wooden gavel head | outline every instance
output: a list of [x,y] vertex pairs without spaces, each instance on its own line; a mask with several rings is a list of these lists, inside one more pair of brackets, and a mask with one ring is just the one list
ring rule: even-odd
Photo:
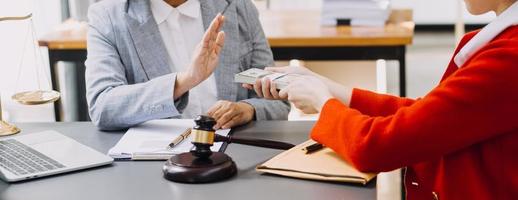
[[211,156],[212,152],[210,148],[213,145],[215,136],[215,131],[213,128],[216,123],[215,119],[211,117],[203,115],[200,115],[194,120],[196,124],[193,128],[191,132],[192,137],[191,142],[195,147],[191,152],[195,157],[201,158],[207,158]]

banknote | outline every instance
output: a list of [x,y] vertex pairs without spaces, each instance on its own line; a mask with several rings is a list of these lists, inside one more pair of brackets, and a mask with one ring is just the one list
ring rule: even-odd
[[284,88],[285,87],[289,84],[289,79],[287,74],[268,71],[262,69],[256,68],[252,68],[234,75],[234,82],[239,83],[253,84],[255,83],[257,79],[261,79],[266,77],[268,78],[275,83],[276,86],[279,90]]

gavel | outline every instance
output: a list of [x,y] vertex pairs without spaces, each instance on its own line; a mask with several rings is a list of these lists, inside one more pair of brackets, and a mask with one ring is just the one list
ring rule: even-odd
[[192,138],[192,143],[196,148],[190,152],[199,157],[206,157],[210,156],[212,152],[210,149],[214,142],[221,142],[241,144],[259,147],[270,148],[275,149],[286,150],[295,146],[289,143],[281,142],[270,140],[256,139],[239,137],[227,136],[223,136],[215,133],[215,131],[213,128],[216,123],[215,119],[211,117],[200,115],[194,120],[196,124],[193,128],[191,132]]
[[288,143],[270,140],[235,137],[218,135],[213,128],[216,123],[215,119],[208,116],[200,115],[194,120],[196,124],[192,129],[191,134],[191,142],[194,146],[194,149],[188,152],[172,156],[165,164],[163,168],[164,178],[175,182],[192,183],[202,183],[213,182],[229,178],[233,176],[237,173],[237,168],[235,164],[229,156],[222,152],[212,152],[210,148],[214,142],[220,142],[235,143],[260,147],[286,150],[295,146]]

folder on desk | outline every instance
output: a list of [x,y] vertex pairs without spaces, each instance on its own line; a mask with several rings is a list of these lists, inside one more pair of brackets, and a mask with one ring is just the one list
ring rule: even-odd
[[325,148],[316,152],[308,154],[302,149],[316,142],[312,140],[309,140],[289,150],[285,151],[262,164],[256,167],[256,171],[296,178],[316,180],[341,182],[358,183],[365,185],[376,176],[376,174],[360,172],[353,167],[340,157],[333,151],[329,148]]
[[[186,139],[171,149],[167,148],[170,143],[187,129],[193,127],[195,124],[193,119],[164,119],[160,120],[154,120],[146,122],[129,129],[114,147],[109,150],[108,155],[117,160],[167,160],[173,155],[190,151],[193,146],[190,141],[190,137]],[[215,144],[211,147],[212,151],[219,151],[223,143],[213,143]],[[231,129],[225,129],[216,131],[217,134],[227,136]]]

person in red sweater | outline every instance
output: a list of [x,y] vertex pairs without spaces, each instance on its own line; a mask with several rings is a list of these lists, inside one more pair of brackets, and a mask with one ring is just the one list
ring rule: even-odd
[[465,0],[469,11],[473,14],[480,14],[493,11],[497,14],[497,18],[481,30],[466,34],[459,44],[451,61],[439,85],[421,99],[412,99],[380,94],[359,89],[349,89],[301,67],[268,68],[272,71],[301,74],[293,79],[288,86],[277,93],[275,85],[268,80],[258,80],[255,85],[243,85],[250,89],[254,88],[259,95],[269,99],[288,99],[298,108],[307,113],[320,112],[320,116],[311,133],[311,138],[332,149],[359,170],[365,172],[383,172],[406,167],[405,186],[408,199],[518,199],[518,3],[514,0]]

